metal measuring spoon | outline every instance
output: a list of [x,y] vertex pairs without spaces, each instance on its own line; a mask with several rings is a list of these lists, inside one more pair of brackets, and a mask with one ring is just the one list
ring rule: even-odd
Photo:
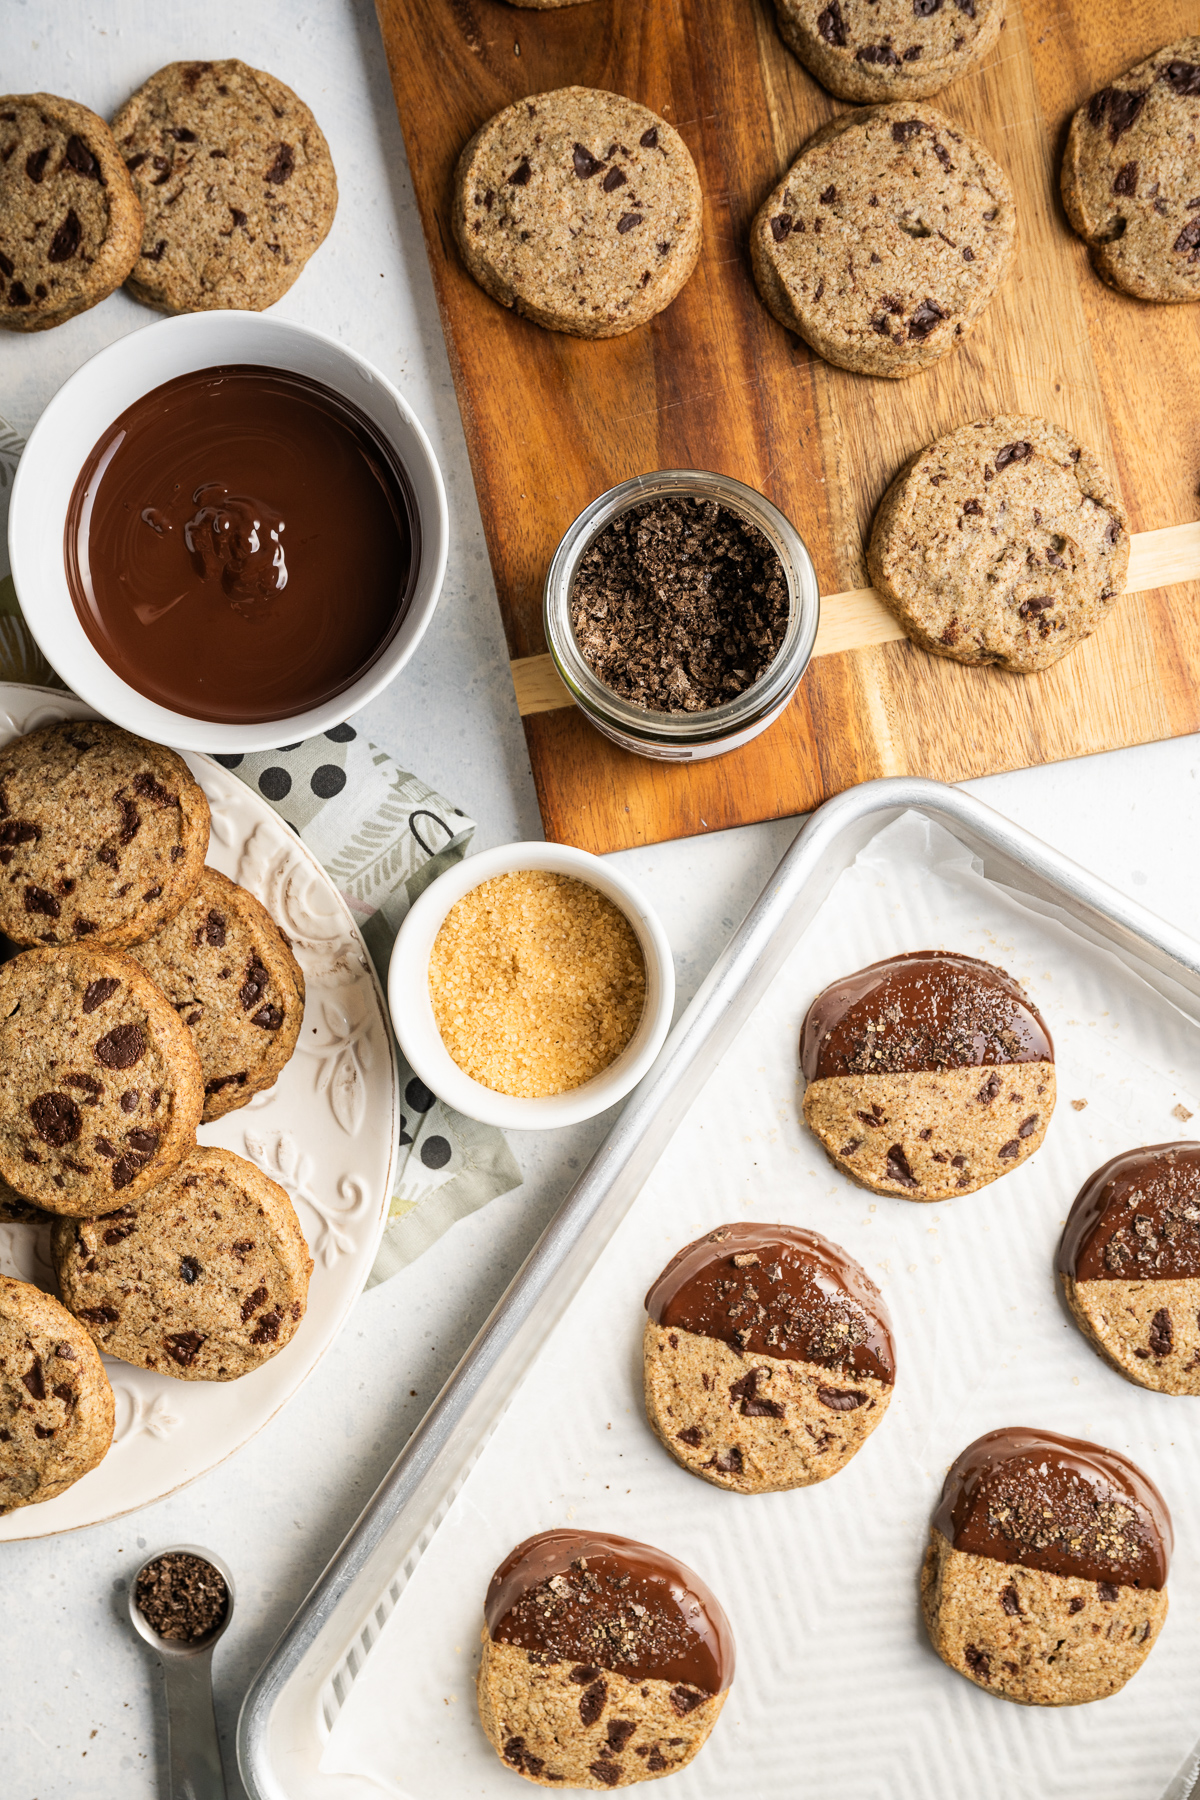
[[[165,1684],[168,1714],[169,1800],[227,1800],[212,1694],[211,1667],[213,1649],[232,1619],[235,1595],[232,1575],[221,1559],[209,1550],[193,1545],[178,1545],[154,1552],[134,1573],[128,1592],[130,1618],[137,1632],[159,1655]],[[228,1594],[223,1621],[205,1637],[191,1642],[164,1638],[153,1629],[137,1605],[137,1582],[143,1570],[170,1555],[191,1555],[213,1566],[224,1579]]]

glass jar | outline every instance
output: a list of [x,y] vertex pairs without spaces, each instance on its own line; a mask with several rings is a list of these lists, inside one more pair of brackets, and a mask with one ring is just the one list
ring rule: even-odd
[[[746,743],[766,729],[787,706],[811,659],[819,622],[820,602],[814,566],[804,543],[788,519],[762,494],[731,477],[698,470],[666,470],[629,479],[599,496],[573,522],[557,547],[545,583],[544,620],[547,644],[559,676],[574,702],[601,733],[630,752],[660,760],[689,761],[721,755]],[[789,594],[789,621],[783,643],[760,678],[733,699],[701,712],[650,711],[625,700],[600,681],[582,656],[571,623],[571,595],[576,572],[586,550],[614,518],[639,504],[674,495],[715,502],[760,529],[780,558]]]

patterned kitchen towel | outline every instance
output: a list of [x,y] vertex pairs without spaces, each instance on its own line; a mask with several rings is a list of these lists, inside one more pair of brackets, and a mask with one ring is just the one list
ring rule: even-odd
[[[444,869],[463,858],[476,824],[347,723],[316,737],[272,751],[216,758],[263,796],[303,838],[331,876],[355,917],[385,988],[391,948],[399,926],[414,900]],[[521,1171],[500,1130],[480,1125],[440,1102],[401,1057],[401,1158],[386,1231],[367,1285],[377,1285],[422,1254],[455,1221],[522,1183]]]
[[[317,737],[264,753],[216,758],[264,797],[301,836],[327,870],[355,916],[386,992],[388,960],[397,929],[411,904],[436,875],[464,857],[476,823],[347,723]],[[399,1055],[402,1092],[401,1146],[388,1223],[367,1286],[377,1285],[419,1257],[456,1221],[522,1183],[521,1171],[503,1134],[442,1105]],[[61,681],[43,657],[21,615],[7,560],[7,510],[22,440],[0,418],[0,681],[62,687]]]

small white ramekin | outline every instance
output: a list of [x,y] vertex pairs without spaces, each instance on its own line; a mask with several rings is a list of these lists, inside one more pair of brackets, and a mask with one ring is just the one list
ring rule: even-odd
[[[339,724],[378,694],[413,655],[436,608],[444,578],[448,546],[448,513],[442,477],[426,435],[412,410],[389,381],[361,356],[325,333],[268,315],[235,311],[212,311],[169,318],[128,335],[91,358],[55,395],[34,428],[19,463],[10,504],[9,549],[12,574],[22,612],[47,659],[69,687],[105,718],[150,739],[193,751],[251,752],[302,739]],[[405,618],[391,641],[359,679],[323,705],[274,721],[240,725],[200,720],[151,702],[114,672],[91,643],[77,615],[69,590],[64,559],[65,524],[76,478],[97,441],[118,416],[143,395],[184,373],[225,364],[251,364],[286,370],[322,383],[355,404],[394,450],[409,478],[419,518],[420,541],[418,575]]]
[[[401,1048],[418,1076],[442,1101],[477,1121],[510,1129],[540,1130],[573,1124],[596,1115],[623,1098],[650,1068],[668,1033],[673,1012],[675,987],[672,951],[661,923],[634,884],[597,856],[569,846],[532,842],[507,845],[475,855],[441,875],[417,900],[406,917],[395,942],[389,969],[388,992],[392,1019]],[[438,1028],[429,992],[428,969],[434,941],[449,911],[465,894],[492,877],[525,870],[545,870],[576,878],[595,888],[623,912],[636,933],[646,963],[647,989],[642,1017],[628,1045],[609,1067],[578,1088],[544,1098],[516,1098],[488,1088],[469,1077],[449,1055]]]

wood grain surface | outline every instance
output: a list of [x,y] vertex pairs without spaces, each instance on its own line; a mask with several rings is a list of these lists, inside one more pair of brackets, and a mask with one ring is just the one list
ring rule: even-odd
[[[863,550],[874,509],[899,464],[921,445],[967,421],[1003,410],[1047,415],[1093,446],[1118,476],[1135,534],[1156,534],[1196,520],[1200,474],[1200,306],[1141,303],[1102,286],[1062,214],[1056,174],[1069,116],[1092,91],[1196,24],[1191,0],[1010,0],[1006,28],[991,56],[932,103],[979,138],[1007,169],[1016,191],[1022,241],[1014,272],[963,346],[928,371],[898,383],[857,376],[825,364],[762,307],[750,273],[746,237],[756,209],[814,129],[847,108],[827,94],[782,45],[769,0],[599,0],[551,11],[518,10],[499,0],[376,0],[443,320],[511,659],[542,658],[541,583],[558,538],[590,499],[628,476],[666,467],[714,468],[763,490],[793,521],[812,552],[822,592],[859,613],[814,661],[782,719],[746,748],[703,763],[664,765],[617,750],[571,707],[526,710],[525,728],[546,836],[601,852],[804,811],[847,786],[885,774],[917,773],[951,781],[1191,732],[1200,728],[1200,576],[1195,533],[1171,539],[1185,551],[1146,562],[1175,584],[1127,594],[1095,637],[1045,673],[1021,678],[938,659],[876,625]],[[623,91],[678,127],[696,160],[705,194],[705,246],[695,274],[670,309],[625,337],[594,343],[544,331],[490,301],[464,271],[449,228],[452,171],[463,143],[492,114],[518,97],[573,83]]]

